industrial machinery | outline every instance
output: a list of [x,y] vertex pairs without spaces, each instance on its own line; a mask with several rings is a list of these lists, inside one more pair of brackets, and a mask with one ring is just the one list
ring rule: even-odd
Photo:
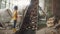
[[38,15],[38,10],[39,0],[31,0],[30,5],[28,8],[28,9],[25,15],[22,23],[21,23],[19,31],[16,32],[16,34],[36,34],[37,26],[38,17],[37,13]]
[[12,15],[11,17],[12,13],[10,9],[0,9],[0,23],[4,28],[5,26],[5,24],[10,22]]

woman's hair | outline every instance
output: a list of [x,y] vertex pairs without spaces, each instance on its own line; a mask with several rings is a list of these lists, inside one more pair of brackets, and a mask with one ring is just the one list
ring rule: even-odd
[[56,17],[55,16],[55,21],[54,19],[55,24],[58,24],[58,22],[60,19],[60,18]]
[[14,9],[17,10],[18,10],[18,6],[14,6]]
[[49,18],[55,17],[52,15],[50,17],[46,17],[46,21],[50,19]]

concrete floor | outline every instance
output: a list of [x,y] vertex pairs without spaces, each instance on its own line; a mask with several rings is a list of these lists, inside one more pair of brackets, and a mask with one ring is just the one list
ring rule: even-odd
[[[0,34],[13,34],[15,33],[11,30],[0,30]],[[36,34],[41,34],[37,32],[36,32]]]
[[[0,30],[0,34],[14,34],[13,30]],[[41,33],[40,30],[35,32],[37,33],[35,34],[40,34]]]
[[11,30],[0,30],[0,34],[13,34],[15,33]]

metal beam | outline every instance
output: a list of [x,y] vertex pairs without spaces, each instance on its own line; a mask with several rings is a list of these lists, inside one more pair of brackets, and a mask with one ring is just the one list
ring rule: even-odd
[[0,8],[1,10],[1,6],[2,0],[0,0]]

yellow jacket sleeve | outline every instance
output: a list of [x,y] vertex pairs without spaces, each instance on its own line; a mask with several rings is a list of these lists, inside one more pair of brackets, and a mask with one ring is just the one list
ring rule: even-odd
[[13,14],[13,20],[17,20],[17,11],[14,11]]

